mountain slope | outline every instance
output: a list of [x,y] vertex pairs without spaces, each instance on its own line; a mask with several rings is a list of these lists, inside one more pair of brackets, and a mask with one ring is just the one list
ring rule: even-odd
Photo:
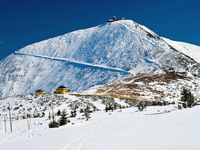
[[183,53],[188,56],[189,56],[195,60],[196,62],[200,63],[200,58],[199,60],[200,56],[200,47],[195,45],[190,44],[182,42],[173,41],[165,38],[163,38],[164,40],[175,48],[179,51]]
[[73,91],[77,91],[84,90],[96,85],[105,84],[130,75],[131,74],[135,75],[140,72],[160,72],[164,69],[172,68],[177,71],[183,72],[187,71],[200,77],[200,65],[192,58],[183,53],[179,52],[176,48],[171,45],[156,34],[145,27],[131,20],[121,20],[115,22],[103,24],[92,28],[76,31],[60,36],[37,43],[28,46],[17,51],[0,62],[0,92],[1,90],[0,96],[3,97],[19,94],[30,93],[40,88],[45,90],[48,92],[53,92],[56,87],[60,85],[64,85],[68,87]]
[[[50,92],[54,91],[57,86],[63,85],[67,85],[72,90],[83,90],[92,86],[106,83],[105,81],[110,80],[108,81],[113,81],[119,78],[119,77],[128,74],[121,71],[117,71],[110,69],[94,67],[90,66],[86,66],[69,62],[52,60],[51,59],[41,58],[24,55],[19,55],[15,54],[8,57],[0,68],[4,68],[0,71],[5,73],[0,75],[3,80],[1,82],[1,95],[6,96],[16,95],[20,94],[33,92],[38,89],[45,89],[45,91]],[[90,82],[88,84],[88,77]]]
[[92,89],[84,92],[93,95],[99,95],[109,97],[113,97],[123,99],[139,100],[152,101],[169,101],[178,102],[181,98],[181,92],[184,86],[185,87],[189,89],[190,89],[197,99],[200,97],[199,91],[200,89],[199,79],[197,78],[192,78],[188,77],[185,73],[175,72],[169,72],[165,73],[142,73],[138,74],[135,76],[130,76],[121,80],[116,81],[112,83],[105,84],[105,85],[100,87]]

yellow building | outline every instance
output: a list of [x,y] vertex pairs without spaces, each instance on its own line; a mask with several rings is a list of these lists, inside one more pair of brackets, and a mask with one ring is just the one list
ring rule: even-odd
[[57,94],[66,94],[70,92],[71,91],[64,86],[59,86],[61,87],[58,87],[54,93]]
[[36,96],[37,95],[41,95],[46,93],[44,91],[40,89],[40,90],[35,91]]

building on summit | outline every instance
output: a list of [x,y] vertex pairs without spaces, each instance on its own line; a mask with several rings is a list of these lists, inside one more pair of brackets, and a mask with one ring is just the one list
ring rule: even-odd
[[112,22],[118,21],[118,18],[115,16],[111,17],[113,18],[107,20],[108,24],[110,22]]

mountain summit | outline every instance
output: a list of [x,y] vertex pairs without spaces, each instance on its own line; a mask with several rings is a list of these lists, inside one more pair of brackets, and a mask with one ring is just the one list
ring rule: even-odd
[[78,91],[85,90],[93,86],[105,84],[130,75],[135,75],[141,72],[153,72],[171,69],[181,72],[189,72],[196,76],[200,76],[200,66],[197,55],[194,55],[194,49],[200,51],[199,47],[182,43],[175,42],[161,37],[147,28],[131,20],[118,20],[120,21],[111,22],[87,29],[75,31],[70,33],[53,38],[27,46],[15,52],[0,62],[0,75],[1,79],[0,84],[0,96],[5,97],[13,95],[24,94],[33,92],[38,89],[43,89],[48,92],[53,92],[57,86],[63,85],[74,91]]

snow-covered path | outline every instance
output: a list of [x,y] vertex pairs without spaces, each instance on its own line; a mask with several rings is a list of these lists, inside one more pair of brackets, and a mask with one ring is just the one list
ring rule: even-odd
[[[123,150],[121,149],[131,150],[135,149],[140,150],[147,150],[151,149],[156,150],[167,150],[171,149],[176,150],[199,150],[200,145],[199,141],[200,137],[200,132],[199,128],[200,124],[200,106],[190,109],[171,111],[169,114],[166,110],[174,110],[173,106],[166,106],[164,107],[149,107],[147,111],[141,112],[137,112],[137,110],[132,108],[123,110],[120,112],[119,110],[112,113],[98,112],[92,115],[92,119],[87,122],[83,121],[78,122],[73,125],[71,124],[65,126],[57,129],[50,129],[42,127],[35,127],[30,131],[24,131],[19,134],[17,130],[11,135],[2,133],[2,128],[0,131],[0,150],[39,150]],[[13,137],[13,139],[5,142],[9,137]],[[19,126],[23,128],[22,122],[19,122]],[[13,135],[18,135],[17,137]]]
[[23,55],[28,56],[41,58],[54,60],[57,61],[64,61],[68,63],[80,66],[84,66],[89,67],[100,69],[108,70],[110,71],[117,72],[125,74],[130,74],[130,72],[128,71],[123,70],[119,68],[115,68],[106,66],[98,65],[88,63],[82,62],[71,60],[70,60],[63,58],[52,57],[40,55],[36,55],[32,54],[21,53],[16,51],[15,54],[19,55]]

